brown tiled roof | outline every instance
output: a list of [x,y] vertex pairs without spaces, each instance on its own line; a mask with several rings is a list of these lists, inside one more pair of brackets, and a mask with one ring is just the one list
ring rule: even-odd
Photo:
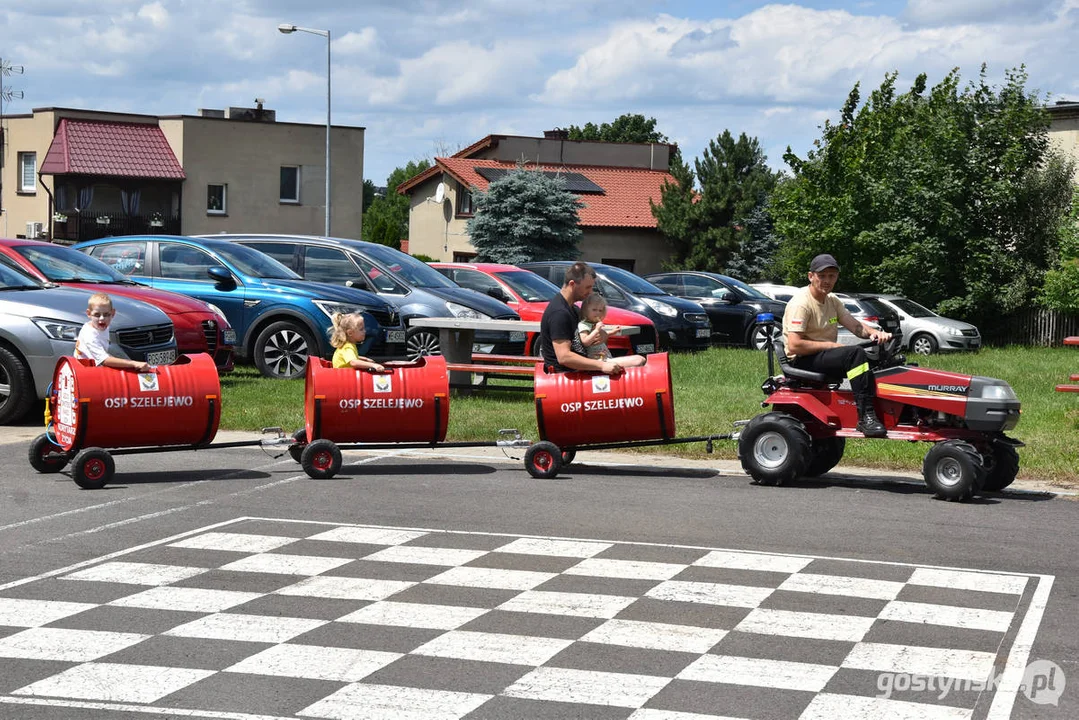
[[56,175],[71,174],[160,179],[185,179],[185,174],[160,128],[152,124],[72,120],[65,118],[60,120],[51,145],[41,166],[40,173]]

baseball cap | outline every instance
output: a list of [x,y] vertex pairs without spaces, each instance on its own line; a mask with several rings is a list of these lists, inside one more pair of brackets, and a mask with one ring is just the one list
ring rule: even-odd
[[828,268],[835,268],[839,271],[839,267],[834,257],[830,254],[819,254],[810,262],[810,272],[820,272]]

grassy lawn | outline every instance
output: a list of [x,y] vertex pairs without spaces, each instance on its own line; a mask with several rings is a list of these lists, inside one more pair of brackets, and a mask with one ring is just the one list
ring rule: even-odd
[[[1037,348],[1011,347],[985,349],[975,354],[937,355],[920,359],[923,366],[1004,379],[1012,385],[1023,404],[1022,420],[1010,434],[1028,445],[1020,450],[1021,477],[1079,482],[1079,395],[1053,392],[1054,385],[1067,382],[1068,374],[1079,371],[1079,352],[1071,348]],[[677,431],[679,436],[730,433],[733,421],[750,418],[762,411],[760,385],[767,373],[766,354],[743,349],[713,349],[703,353],[674,355],[672,360]],[[222,380],[223,398],[222,429],[255,430],[268,426],[281,426],[290,432],[303,425],[303,381],[272,381],[261,378],[251,366],[244,366]],[[493,440],[500,428],[517,428],[530,440],[538,437],[530,385],[517,384],[519,388],[453,395],[448,440]],[[843,463],[918,471],[928,444],[853,440],[848,441]],[[646,449],[691,457],[705,457],[702,444]],[[736,458],[736,448],[733,442],[720,442],[715,445],[716,457]],[[514,386],[514,381],[499,381],[500,387]]]

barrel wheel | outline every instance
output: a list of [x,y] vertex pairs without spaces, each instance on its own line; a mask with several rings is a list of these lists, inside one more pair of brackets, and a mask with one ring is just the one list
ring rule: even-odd
[[300,461],[304,470],[309,477],[316,479],[325,479],[332,478],[339,470],[342,464],[342,454],[339,448],[334,442],[324,439],[319,439],[307,445],[302,451]]
[[288,451],[293,460],[299,464],[302,460],[302,455],[304,448],[307,444],[307,440],[306,429],[299,429],[292,434],[293,444],[289,446]]
[[562,466],[562,451],[554,444],[547,441],[540,441],[530,446],[526,452],[524,461],[526,469],[531,476],[538,479],[548,479],[556,477]]
[[73,480],[80,487],[84,489],[99,489],[104,487],[111,479],[114,473],[115,465],[112,456],[104,449],[91,447],[80,451],[73,460]]
[[561,455],[561,462],[563,468],[569,465],[574,461],[576,454],[576,450],[572,448],[562,450]]
[[47,434],[43,433],[35,438],[31,443],[28,454],[28,459],[31,466],[40,473],[58,473],[68,464],[68,457],[61,448],[50,440]]

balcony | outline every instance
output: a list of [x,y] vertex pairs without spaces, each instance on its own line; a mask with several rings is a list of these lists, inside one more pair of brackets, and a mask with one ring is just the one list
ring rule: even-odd
[[109,236],[144,234],[180,234],[181,224],[179,215],[170,217],[157,213],[146,215],[124,215],[119,212],[97,211],[83,211],[80,213],[55,216],[53,222],[53,240],[68,243],[82,242]]

